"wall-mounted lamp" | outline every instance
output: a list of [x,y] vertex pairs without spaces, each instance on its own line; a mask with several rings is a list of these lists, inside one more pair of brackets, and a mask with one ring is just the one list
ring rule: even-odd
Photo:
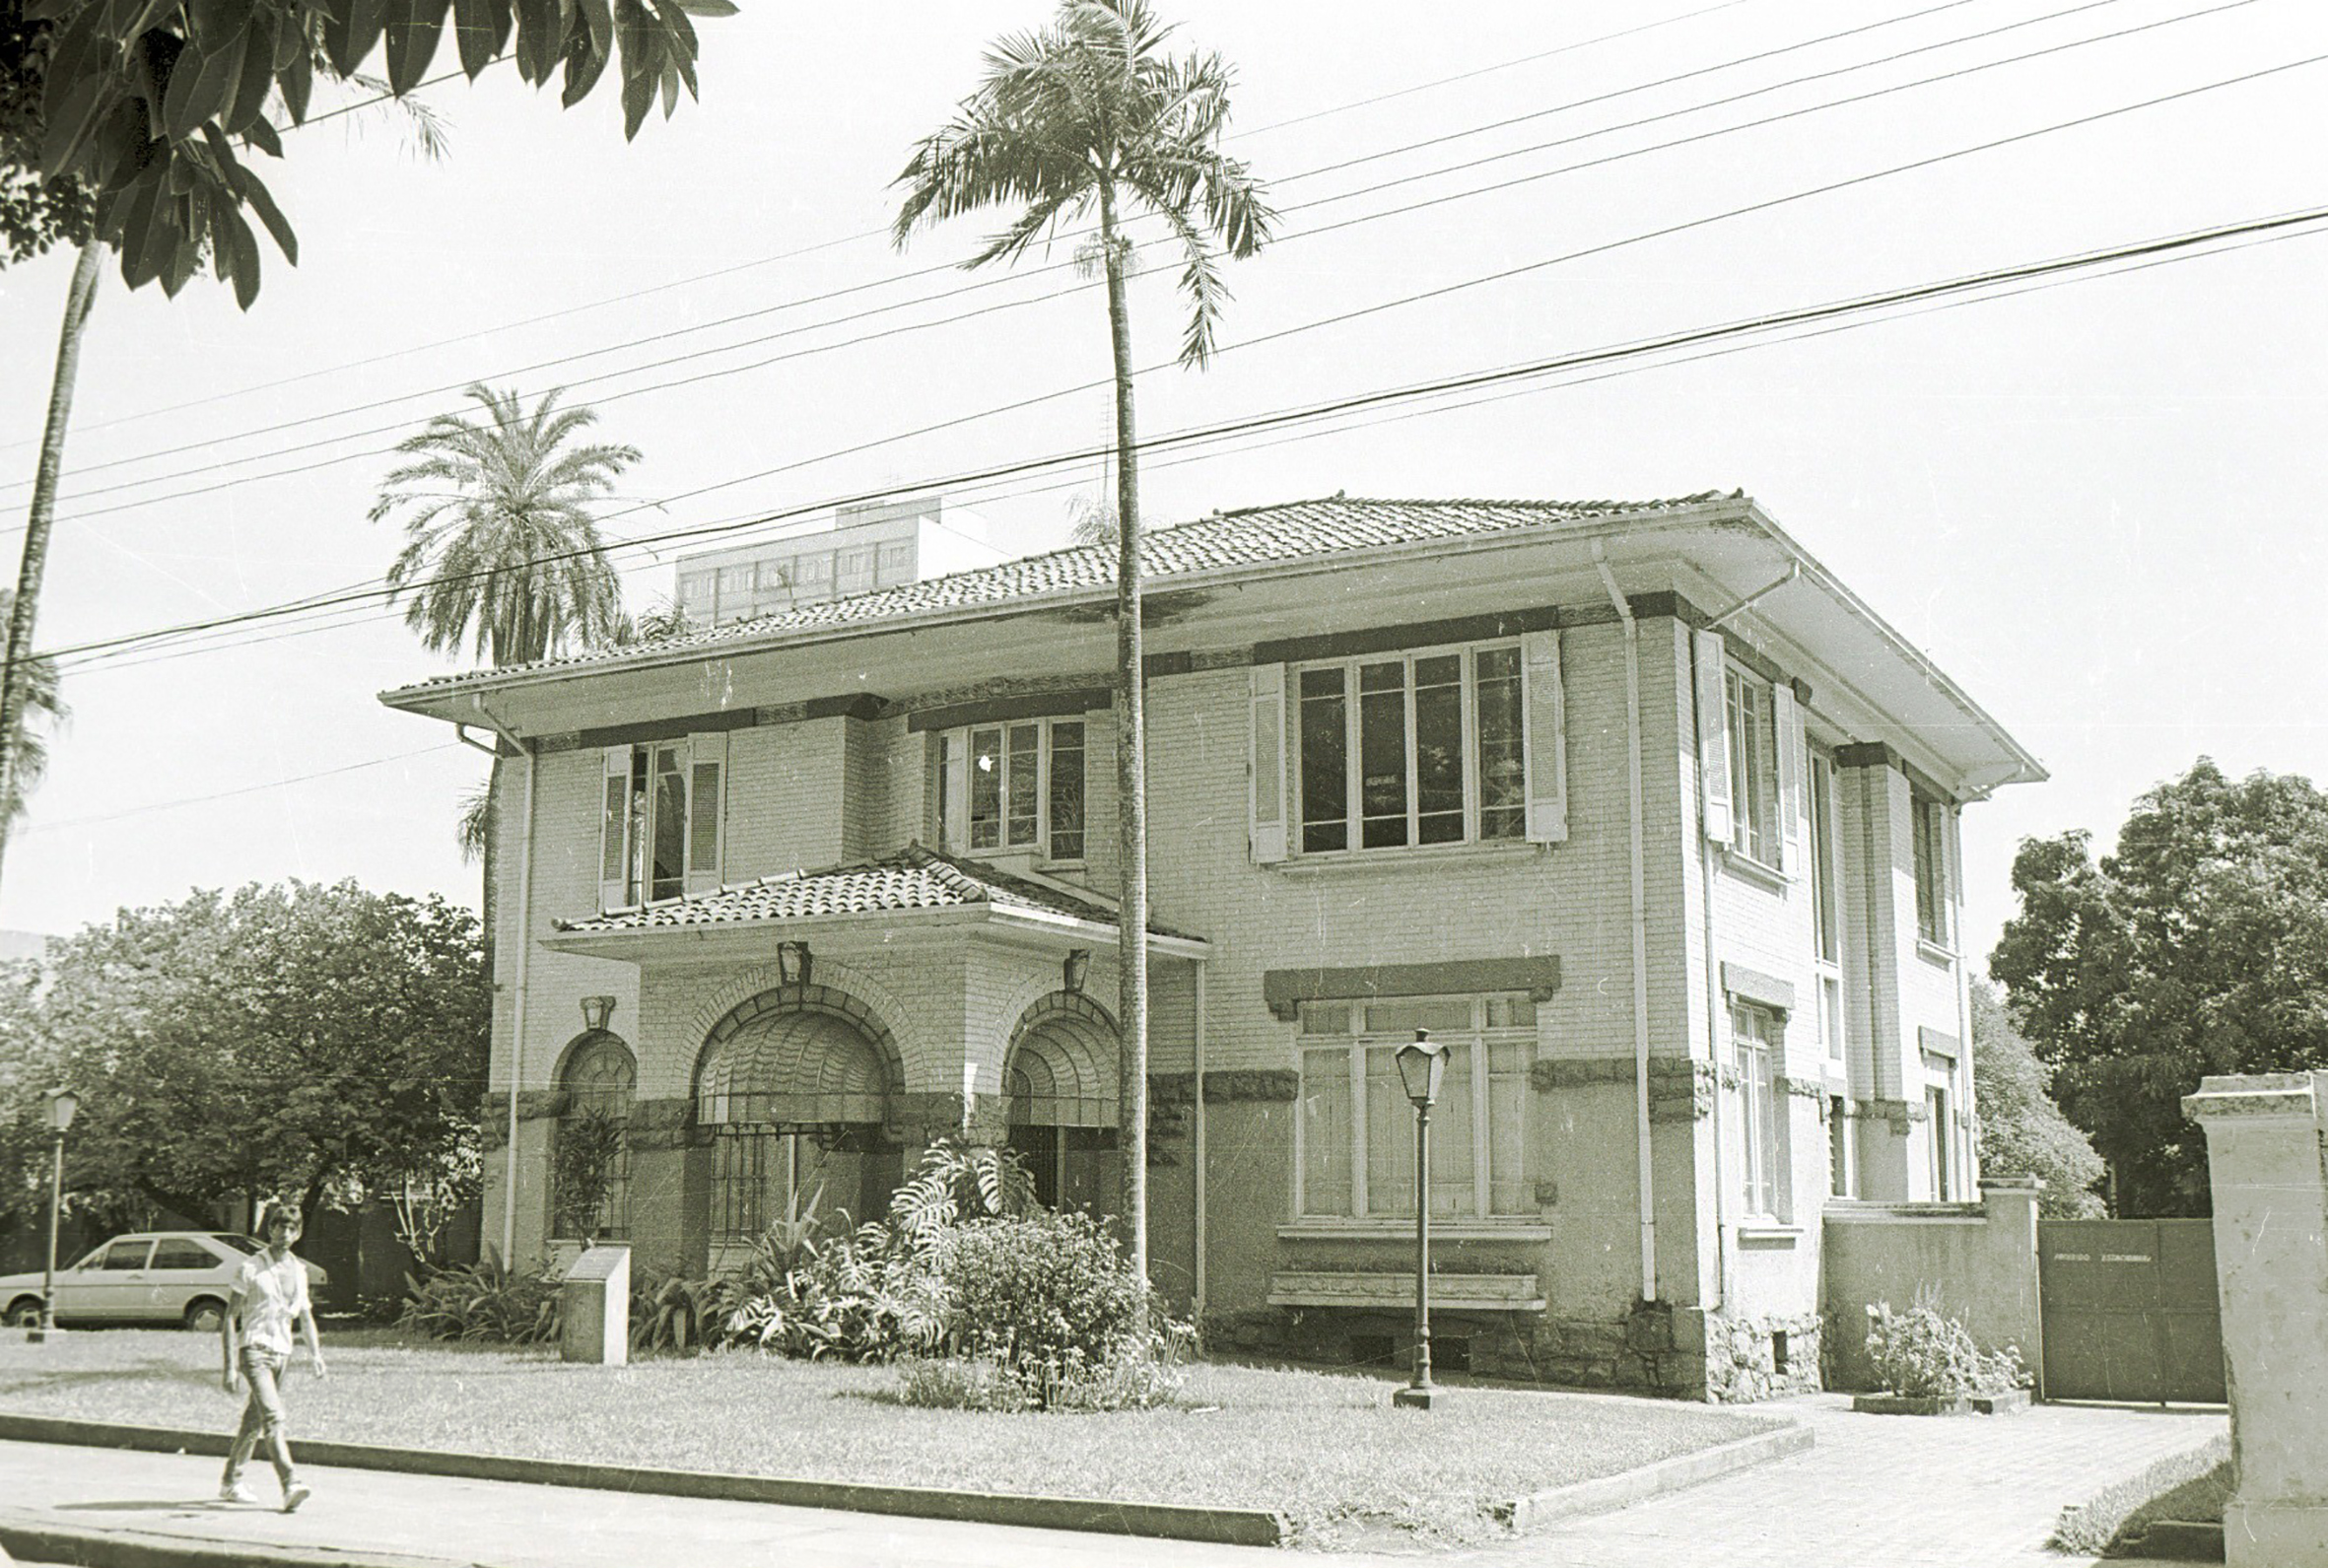
[[1075,948],[1068,951],[1064,958],[1062,968],[1062,989],[1071,994],[1078,994],[1082,991],[1087,976],[1092,954],[1089,948]]
[[781,983],[787,987],[804,987],[809,984],[812,970],[812,957],[807,943],[803,941],[785,941],[777,943],[777,955]]
[[603,1031],[607,1028],[618,999],[610,995],[594,995],[581,998],[581,1006],[587,1031],[595,1032]]

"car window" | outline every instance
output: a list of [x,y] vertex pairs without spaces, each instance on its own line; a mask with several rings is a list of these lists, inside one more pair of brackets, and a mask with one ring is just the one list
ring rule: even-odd
[[262,1244],[248,1236],[225,1233],[211,1233],[214,1239],[243,1254],[254,1255],[262,1250]]
[[103,1269],[110,1271],[139,1269],[144,1267],[153,1246],[152,1238],[117,1240],[107,1248],[101,1265]]
[[157,1241],[150,1266],[157,1270],[209,1270],[219,1267],[222,1261],[219,1256],[197,1241],[187,1238],[165,1238]]

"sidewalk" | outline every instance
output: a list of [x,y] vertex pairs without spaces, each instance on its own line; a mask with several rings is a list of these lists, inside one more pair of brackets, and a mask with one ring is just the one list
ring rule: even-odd
[[1418,1555],[1299,1554],[1104,1535],[314,1467],[304,1472],[317,1494],[298,1516],[216,1505],[216,1460],[0,1442],[0,1517],[177,1538],[413,1557],[504,1568],[628,1568],[686,1548],[733,1568],[822,1568],[826,1565],[931,1565],[935,1568],[1056,1568],[1101,1562],[1132,1568],[1461,1563],[1470,1568],[1652,1568],[1689,1560],[1740,1568],[2070,1568],[2075,1560],[2042,1553],[2041,1542],[2060,1509],[2166,1455],[2197,1445],[2225,1429],[2223,1415],[2049,1406],[2008,1418],[1925,1419],[1853,1415],[1841,1397],[1821,1396],[1783,1404],[1818,1432],[1813,1451],[1664,1498],[1474,1551]]

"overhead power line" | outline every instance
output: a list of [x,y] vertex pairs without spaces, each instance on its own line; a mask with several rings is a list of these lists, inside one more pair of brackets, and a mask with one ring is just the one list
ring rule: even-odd
[[[1280,236],[1277,244],[1315,238],[1560,175],[1595,169],[1843,107],[2096,43],[2104,42],[2253,4],[2256,0],[2224,0],[2218,4],[2111,32],[2070,40],[1838,99],[1825,100],[1758,118],[1690,134],[1463,190],[1446,193]],[[1951,47],[2119,1],[2086,0],[2063,10],[1846,66],[1817,72],[1718,99],[1431,170],[1405,175],[1287,207],[1288,215],[1491,163],[1632,129],[1943,48]],[[730,365],[593,395],[599,407],[637,396],[763,370],[773,366],[1066,298],[1083,290],[1079,282],[1068,287]],[[1063,263],[1020,272],[850,315],[631,366],[568,382],[568,388],[687,365],[825,328],[990,289],[1013,286],[1025,279],[1067,269]],[[410,425],[399,422],[160,475],[151,475],[76,492],[74,502],[240,467],[408,430]],[[245,484],[264,483],[385,454],[393,448],[374,448],[337,454],[238,479],[74,511],[67,520],[108,515]],[[205,449],[216,443],[194,443],[117,461],[132,462],[177,452]],[[542,363],[530,369],[573,363],[610,350],[594,350]],[[817,298],[826,300],[881,286],[869,283]],[[302,419],[275,428],[279,430],[309,422]],[[401,397],[363,407],[388,406]],[[107,462],[85,471],[119,465]],[[766,314],[785,307],[747,314]]]
[[[1233,434],[1268,430],[1365,408],[1539,377],[1566,370],[1599,366],[1897,306],[2214,244],[2230,239],[2328,224],[2328,205],[2037,262],[1993,269],[1939,281],[1472,373],[1371,391],[1143,439],[1134,447],[1144,454],[1171,450]],[[835,498],[734,523],[696,525],[625,542],[630,546],[674,539],[712,536],[828,511],[835,507],[959,487],[1094,460],[1113,451],[1102,444]],[[323,599],[263,608],[46,650],[41,656],[63,660],[114,649],[149,646],[161,640],[254,624],[342,605],[377,601],[383,590],[370,589]],[[576,558],[589,552],[576,551],[545,555],[544,562]]]
[[[378,365],[659,295],[867,240],[888,239],[889,229],[883,226],[508,322],[478,327],[453,336],[300,373],[269,381],[85,424],[83,430],[94,432],[210,405]],[[1334,105],[1260,126],[1231,130],[1230,140],[1240,141],[1317,120],[1665,29],[1746,4],[1751,0],[1721,0],[1717,4],[1367,98]],[[309,117],[310,124],[386,101],[389,95]],[[892,283],[953,270],[951,263],[919,269]],[[455,70],[416,85],[415,91],[455,79],[462,74]],[[30,444],[28,441],[0,443],[2,450]],[[1972,2],[1950,0],[1935,11]],[[1902,21],[1929,14],[1917,11]]]

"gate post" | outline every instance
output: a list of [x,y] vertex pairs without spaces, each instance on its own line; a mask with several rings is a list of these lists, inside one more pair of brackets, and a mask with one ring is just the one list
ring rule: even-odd
[[2328,1389],[2328,1071],[2209,1077],[2182,1105],[2207,1134],[2237,1491],[2224,1518],[2227,1562],[2238,1568],[2328,1568],[2328,1419],[2323,1419],[2322,1391]]

